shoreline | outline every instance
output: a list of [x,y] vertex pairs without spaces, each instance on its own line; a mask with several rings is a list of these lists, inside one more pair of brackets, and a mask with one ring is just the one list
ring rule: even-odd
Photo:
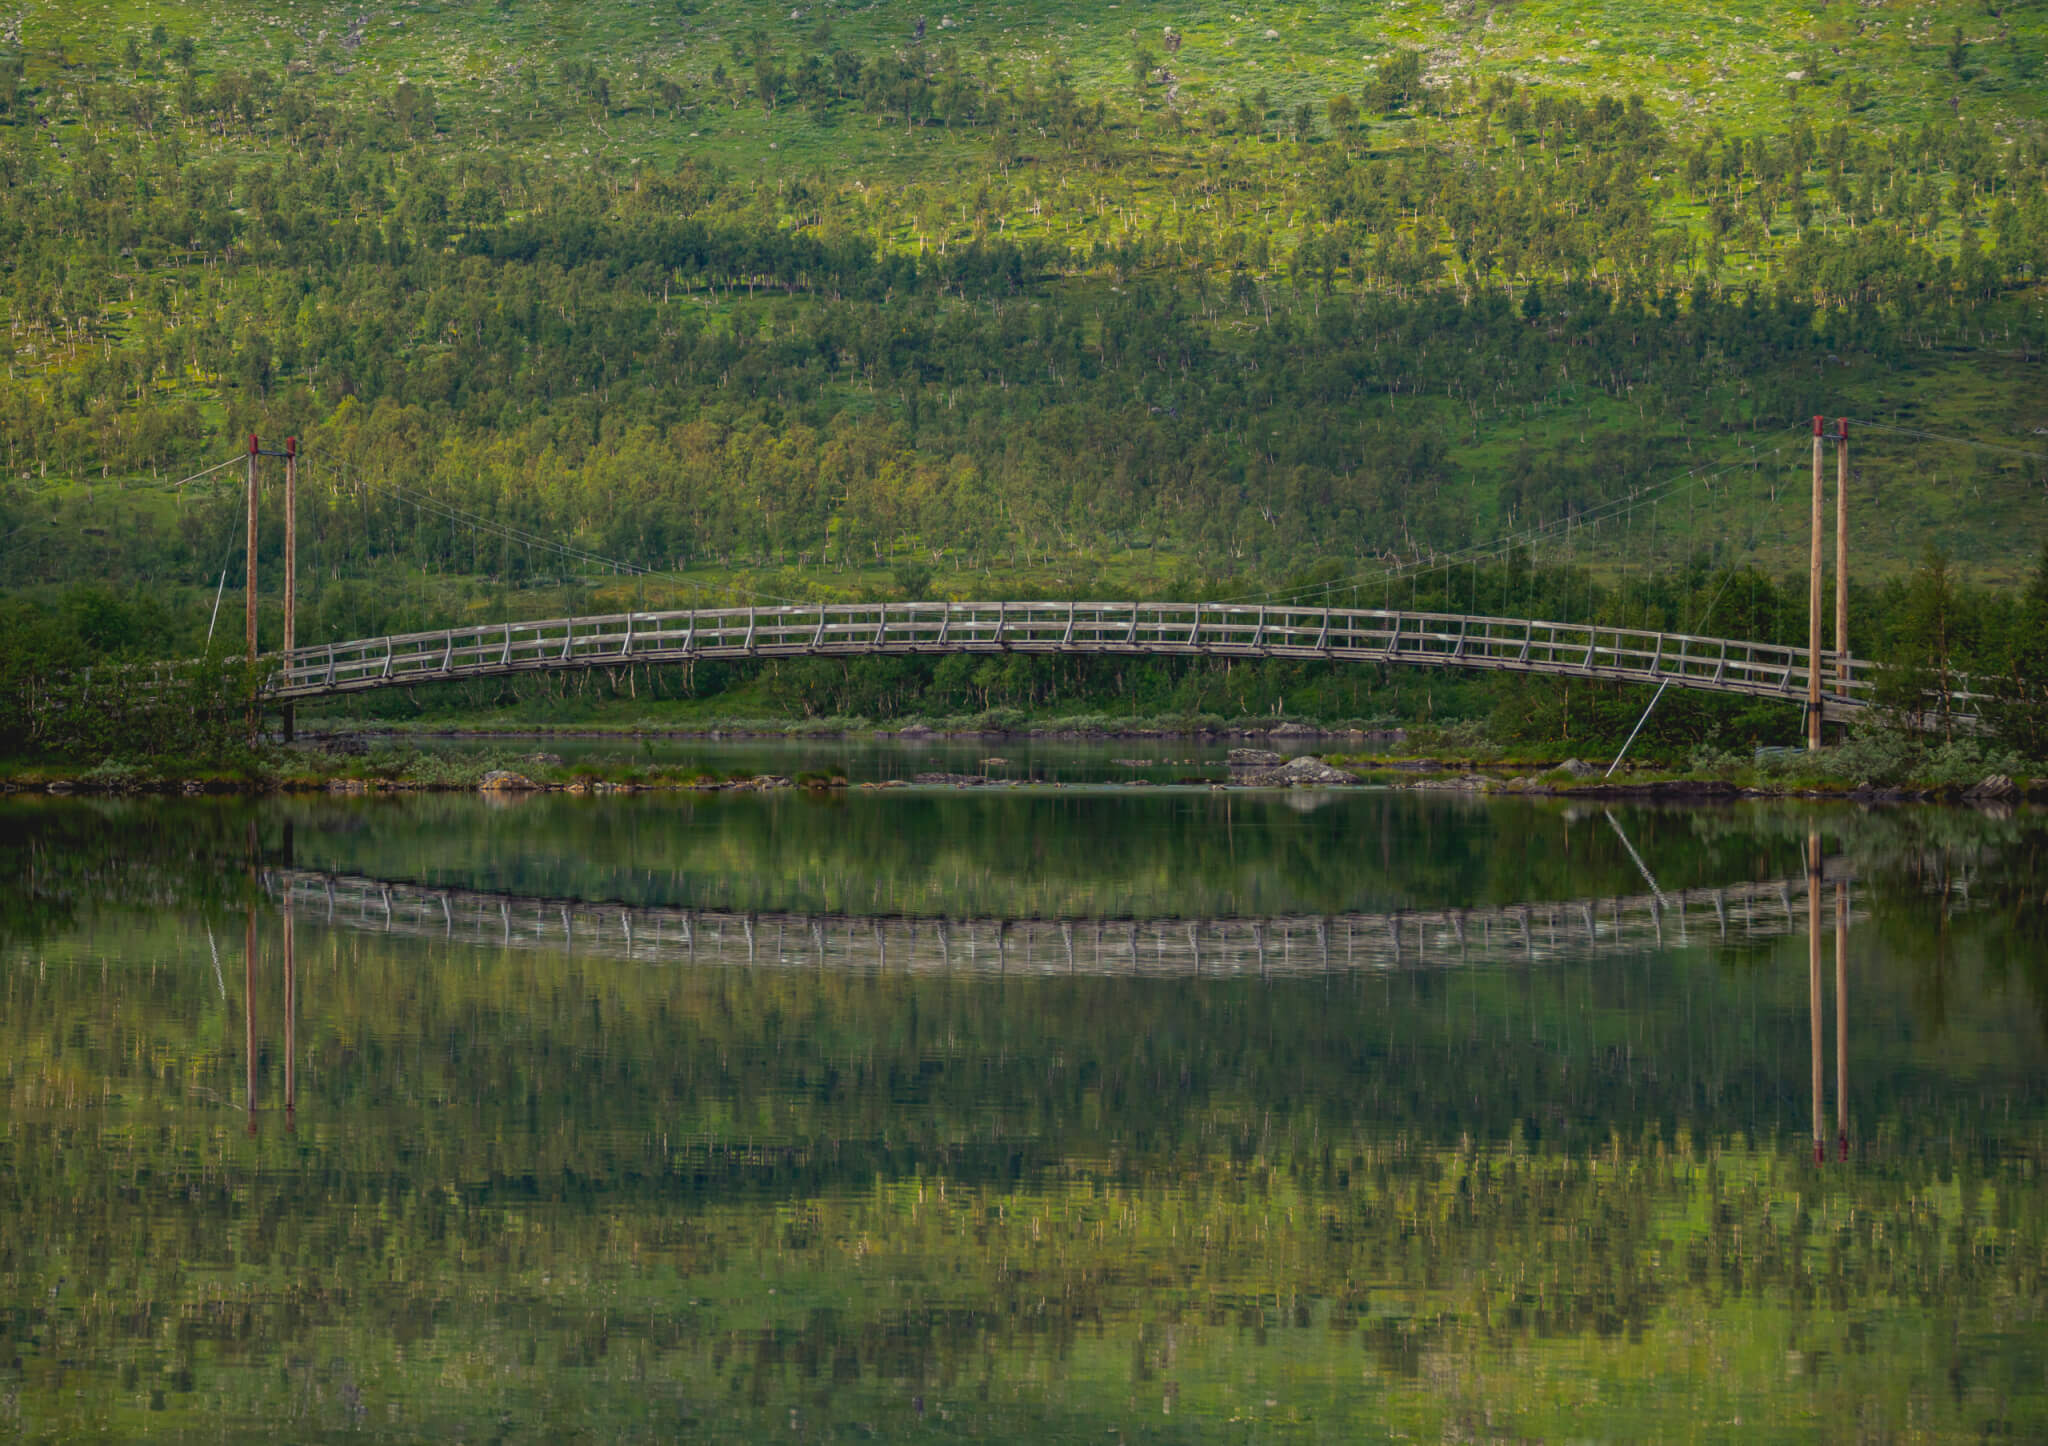
[[[166,796],[371,795],[480,793],[492,795],[806,791],[815,794],[903,789],[1137,789],[1167,787],[1241,793],[1370,788],[1476,795],[1706,803],[1761,799],[1990,806],[2048,802],[2048,778],[2003,762],[2013,775],[1948,764],[1939,773],[1880,768],[1860,778],[1853,756],[1832,777],[1824,759],[1788,750],[1756,749],[1753,758],[1724,753],[1681,763],[1653,758],[1625,759],[1610,779],[1610,757],[1560,756],[1560,742],[1509,752],[1453,732],[1354,721],[1328,726],[1296,720],[1155,717],[1120,726],[1090,715],[982,727],[980,718],[873,725],[862,719],[817,720],[823,726],[740,719],[714,727],[659,729],[342,727],[303,732],[292,746],[269,740],[226,765],[172,757],[94,764],[0,760],[0,795]],[[994,751],[1013,743],[1111,744],[1121,740],[1231,746],[1212,758],[1102,758],[1103,764],[1179,775],[1066,779],[1010,776],[1017,764]],[[746,768],[721,768],[717,756],[662,761],[647,757],[564,758],[544,745],[561,740],[733,744],[792,750],[799,757],[726,760]],[[852,782],[847,761],[829,755],[840,744],[896,754],[895,776]],[[961,745],[981,745],[988,755],[976,761],[958,757]],[[925,749],[951,746],[954,756],[921,757]],[[807,744],[828,756],[801,757]]]
[[659,769],[577,770],[568,776],[537,777],[501,767],[461,776],[272,774],[267,776],[104,776],[100,770],[50,770],[47,776],[0,778],[0,797],[214,797],[478,795],[504,800],[546,794],[577,796],[658,793],[755,793],[802,792],[817,795],[895,791],[1008,791],[1017,789],[1139,791],[1175,789],[1236,793],[1356,792],[1372,790],[1449,793],[1478,797],[1715,804],[1760,800],[1993,807],[2048,803],[2048,778],[1993,777],[1971,786],[1926,782],[1895,785],[1823,786],[1801,782],[1768,783],[1695,775],[1634,778],[1515,776],[1482,773],[1468,763],[1435,768],[1436,760],[1348,761],[1340,768],[1300,754],[1314,769],[1297,774],[1280,768],[1234,767],[1223,777],[1189,776],[1160,782],[1148,779],[1063,781],[933,771],[904,777],[853,782],[841,774],[662,774]]
[[1122,726],[1045,725],[970,727],[933,726],[915,722],[894,726],[855,724],[812,728],[796,722],[780,728],[768,722],[741,721],[698,728],[547,726],[507,729],[400,727],[365,727],[328,731],[300,730],[300,741],[367,738],[501,741],[524,739],[655,739],[710,742],[736,741],[785,742],[868,740],[878,742],[1067,740],[1108,741],[1155,739],[1279,739],[1401,742],[1409,732],[1404,727],[1371,728],[1346,725],[1328,727],[1285,719],[1272,724],[1177,725],[1163,721]]

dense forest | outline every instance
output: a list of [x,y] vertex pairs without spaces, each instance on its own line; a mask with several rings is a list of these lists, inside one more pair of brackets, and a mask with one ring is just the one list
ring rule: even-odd
[[[306,640],[506,605],[523,586],[599,596],[618,573],[655,600],[898,594],[1231,595],[1359,576],[1454,594],[1511,555],[1620,599],[1646,596],[1642,572],[1662,568],[1671,599],[1697,591],[1701,566],[1779,574],[1795,562],[1807,418],[1855,413],[1862,577],[1897,592],[1931,538],[1967,584],[2019,584],[2041,537],[2048,140],[2031,105],[2044,36],[2027,9],[1991,41],[1962,36],[1911,74],[1862,26],[1724,122],[1645,90],[1537,80],[1404,41],[1304,96],[1305,57],[1272,82],[1230,37],[1187,25],[1032,50],[976,21],[892,33],[877,16],[770,25],[744,8],[653,10],[667,47],[592,37],[461,86],[386,76],[383,48],[424,77],[438,61],[409,27],[480,48],[530,20],[515,4],[428,10],[376,35],[310,6],[287,28],[233,8],[198,39],[176,5],[94,25],[34,10],[0,44],[0,244],[11,357],[0,391],[0,580],[46,621],[78,608],[55,594],[82,579],[140,592],[112,611],[165,615],[126,651],[194,647],[218,578],[240,575],[233,473],[177,484],[260,435],[303,439]],[[274,506],[261,537],[266,566],[282,543]]]

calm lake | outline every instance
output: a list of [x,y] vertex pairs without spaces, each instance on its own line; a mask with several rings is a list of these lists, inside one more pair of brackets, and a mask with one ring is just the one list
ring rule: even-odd
[[1164,782],[1193,752],[1119,744],[1053,762],[1097,779],[1140,757],[1165,786],[743,794],[207,800],[0,798],[0,1435],[45,1439],[765,1440],[2048,1439],[2048,819],[2039,813],[1759,804],[1683,810],[1385,791],[1225,792]]

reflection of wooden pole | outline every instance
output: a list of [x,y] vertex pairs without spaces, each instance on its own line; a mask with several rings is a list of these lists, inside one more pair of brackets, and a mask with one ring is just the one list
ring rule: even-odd
[[282,919],[284,974],[284,1041],[285,1045],[284,1084],[286,1130],[295,1128],[296,983],[295,975],[294,919],[289,889],[287,884]]
[[1822,745],[1822,640],[1824,495],[1823,464],[1823,419],[1816,415],[1813,420],[1813,435],[1809,599],[1809,668],[1807,732],[1809,750],[1818,750]]
[[1821,894],[1822,888],[1819,835],[1815,830],[1808,837],[1808,899],[1810,1041],[1813,1139],[1816,1164],[1825,1159],[1824,1078],[1824,1036],[1821,957]]
[[1847,1110],[1848,1082],[1847,940],[1849,924],[1848,884],[1846,880],[1837,884],[1835,903],[1835,963],[1836,967],[1835,1000],[1836,1020],[1838,1153],[1840,1158],[1847,1160],[1849,1133]]
[[257,971],[256,960],[257,930],[255,914],[252,907],[247,914],[245,933],[245,1104],[248,1133],[253,1137],[257,1131],[256,1115],[257,1099],[256,1028],[255,1020]]

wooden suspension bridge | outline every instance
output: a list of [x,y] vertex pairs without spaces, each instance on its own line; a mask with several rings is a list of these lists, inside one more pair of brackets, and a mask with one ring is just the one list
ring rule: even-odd
[[[1876,665],[1850,655],[1847,630],[1847,421],[1831,433],[1814,417],[1809,632],[1806,647],[1587,623],[1417,611],[1319,608],[1281,604],[1001,601],[822,604],[633,612],[472,625],[300,647],[295,646],[297,445],[267,453],[251,435],[247,455],[248,570],[244,622],[250,662],[270,664],[257,703],[282,709],[288,736],[297,702],[374,689],[533,672],[786,657],[995,653],[1275,658],[1504,671],[1655,685],[1800,703],[1810,747],[1820,747],[1822,724],[1850,720],[1874,704]],[[260,460],[263,456],[284,457],[286,529],[283,648],[262,658],[258,655],[256,550]],[[1824,442],[1837,444],[1835,647],[1823,647]],[[1963,684],[1905,720],[1913,726],[1974,727],[1984,699]]]
[[[546,671],[781,657],[995,653],[1276,658],[1496,670],[1670,686],[1807,704],[1812,690],[1811,654],[1794,646],[1591,624],[1428,612],[1199,603],[1018,601],[833,604],[638,612],[473,625],[296,648],[272,655],[264,699],[278,705],[388,687]],[[1823,653],[1820,698],[1825,719],[1845,721],[1873,704],[1875,664]],[[1966,712],[1972,695],[1958,694],[1951,706]]]
[[638,906],[465,890],[306,870],[273,869],[261,877],[267,895],[302,920],[334,927],[487,948],[546,949],[653,965],[709,965],[1017,975],[1268,976],[1482,964],[1560,963],[1590,955],[1690,944],[1737,944],[1798,935],[1814,926],[1808,905],[1831,883],[1846,902],[1854,880],[1844,862],[1829,859],[1814,873],[1721,887],[1473,908],[1239,918],[959,918],[762,912]]

